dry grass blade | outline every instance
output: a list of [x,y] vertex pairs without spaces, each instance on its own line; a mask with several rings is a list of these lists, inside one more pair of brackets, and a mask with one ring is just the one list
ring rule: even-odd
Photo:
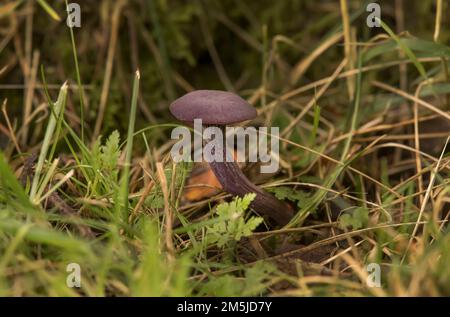
[[446,141],[442,151],[435,168],[434,169],[431,174],[431,176],[427,190],[425,194],[425,196],[421,205],[420,211],[414,228],[405,251],[402,258],[401,263],[403,263],[408,253],[412,243],[415,238],[416,235],[424,212],[431,194],[432,189],[435,181],[436,176],[439,170],[439,167],[448,144],[450,139],[450,135]]
[[175,251],[173,241],[172,239],[173,215],[169,200],[169,195],[167,179],[164,170],[164,165],[160,161],[156,165],[157,169],[158,179],[159,177],[161,189],[163,193],[164,201],[165,231],[164,229],[165,235],[165,242],[168,253],[168,259],[173,262],[174,258]]
[[396,94],[414,102],[438,114],[444,118],[448,120],[450,120],[450,114],[441,110],[435,106],[416,97],[389,85],[376,81],[375,81],[371,83],[374,86],[385,90]]
[[291,72],[290,78],[290,82],[293,86],[298,81],[311,65],[314,61],[322,55],[326,50],[334,45],[342,38],[343,34],[342,32],[338,32],[330,37],[320,45],[313,51],[304,59],[294,66]]
[[94,130],[92,137],[92,143],[96,140],[100,133],[107,104],[108,97],[111,79],[115,52],[118,35],[120,15],[122,11],[122,8],[126,5],[126,0],[119,0],[114,7],[114,11],[112,12],[111,23],[111,29],[108,50],[106,60],[106,64],[103,83],[100,102],[96,119]]
[[7,103],[7,99],[5,99],[2,105],[2,112],[4,117],[7,124],[8,129],[10,137],[18,153],[20,154],[22,153],[17,139],[9,118],[6,107]]
[[311,108],[316,104],[318,100],[327,90],[333,81],[335,80],[347,63],[347,59],[344,59],[335,70],[328,81],[307,104],[304,108],[289,124],[286,128],[284,128],[280,135],[282,136],[286,136],[298,123]]
[[28,78],[26,86],[26,96],[23,117],[23,121],[24,125],[23,132],[20,137],[22,144],[26,144],[28,133],[28,124],[30,115],[32,111],[32,104],[34,92],[36,82],[36,78],[38,67],[40,53],[36,50],[33,55],[32,64],[29,78]]

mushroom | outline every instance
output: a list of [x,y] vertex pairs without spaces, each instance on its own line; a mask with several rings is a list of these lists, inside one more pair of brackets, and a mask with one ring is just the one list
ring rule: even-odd
[[[214,90],[197,90],[192,92],[188,93],[174,101],[170,106],[170,111],[174,117],[188,125],[192,125],[195,119],[201,119],[204,125],[210,127],[217,127],[221,129],[223,137],[220,143],[216,138],[207,141],[213,142],[213,151],[219,151],[223,153],[223,158],[227,158],[225,126],[253,119],[257,116],[256,109],[243,99],[237,95],[229,92]],[[285,225],[293,218],[293,209],[286,203],[279,200],[271,194],[261,189],[250,181],[240,169],[237,163],[233,160],[228,160],[224,159],[221,161],[210,161],[209,163],[211,168],[218,180],[224,190],[232,195],[242,197],[249,193],[255,193],[256,195],[250,206],[254,210],[263,215],[267,216],[280,225]]]

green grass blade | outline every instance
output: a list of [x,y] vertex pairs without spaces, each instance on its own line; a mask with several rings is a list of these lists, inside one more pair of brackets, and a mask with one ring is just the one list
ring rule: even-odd
[[139,90],[140,73],[136,70],[133,86],[132,98],[130,114],[128,130],[127,139],[125,158],[125,163],[123,172],[122,177],[120,181],[120,187],[118,200],[116,204],[116,215],[120,215],[122,209],[126,215],[128,208],[128,193],[129,177],[133,144],[133,139],[135,124],[137,105]]
[[14,195],[15,200],[22,206],[24,210],[34,210],[35,208],[31,203],[23,188],[15,176],[13,172],[10,168],[8,163],[3,153],[0,150],[0,190],[5,190],[9,189]]
[[[70,252],[80,252],[86,254],[90,254],[90,249],[87,243],[81,240],[74,238],[62,233],[58,232],[53,229],[49,228],[45,228],[39,227],[35,225],[31,225],[28,229],[24,235],[25,239],[35,243],[47,245],[56,247],[61,248],[65,250],[70,250]],[[23,226],[28,226],[30,225],[11,219],[5,219],[0,222],[0,231],[5,232],[16,235],[20,231]]]
[[61,21],[61,19],[60,17],[54,9],[44,0],[37,0],[37,1],[42,8],[55,20],[57,21]]
[[44,164],[49,148],[51,140],[54,134],[55,129],[58,117],[65,104],[66,100],[67,92],[67,83],[64,83],[60,90],[58,98],[55,104],[54,111],[51,116],[47,127],[42,146],[36,167],[35,174],[30,192],[30,197],[31,201],[35,201],[35,196],[38,190],[38,185],[40,182],[40,178]]
[[402,41],[399,38],[392,30],[391,28],[380,19],[378,19],[380,22],[382,27],[388,34],[392,39],[394,39],[397,44],[400,48],[407,56],[412,62],[419,72],[421,76],[425,79],[427,79],[426,71],[425,70],[423,66],[417,59],[417,58],[411,49]]
[[286,227],[294,227],[304,221],[308,215],[316,209],[326,196],[328,192],[326,189],[330,188],[334,184],[341,173],[344,169],[352,160],[345,161],[351,144],[353,133],[355,131],[357,124],[357,116],[358,118],[361,89],[362,74],[361,70],[362,66],[362,56],[360,52],[358,60],[358,68],[360,71],[358,72],[356,85],[354,102],[350,127],[350,130],[342,151],[340,160],[343,164],[336,166],[331,174],[322,185],[324,188],[317,191],[308,202],[294,217]]
[[[81,139],[83,143],[84,141],[84,94],[83,87],[81,81],[80,71],[79,66],[77,54],[77,50],[75,40],[74,34],[72,26],[69,26],[71,41],[73,56],[74,61],[77,80],[78,89],[80,102],[80,117]],[[66,0],[66,8],[68,5],[68,1]]]

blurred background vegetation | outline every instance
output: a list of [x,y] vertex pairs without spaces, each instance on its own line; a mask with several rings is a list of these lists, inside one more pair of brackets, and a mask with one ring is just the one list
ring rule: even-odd
[[[171,121],[168,111],[168,103],[190,89],[220,89],[236,91],[248,98],[261,84],[264,74],[268,89],[276,95],[330,75],[342,59],[343,45],[337,41],[317,57],[317,62],[311,63],[293,84],[291,78],[300,62],[341,28],[341,13],[338,1],[169,1],[81,1],[81,28],[74,28],[81,79],[86,88],[86,127],[92,131],[99,110],[102,88],[106,80],[110,81],[107,97],[102,131],[108,133],[115,129],[126,130],[128,119],[123,115],[124,105],[129,105],[131,96],[130,81],[135,70],[139,68],[142,74],[139,125],[143,127],[150,123]],[[23,104],[26,95],[23,90],[25,66],[32,66],[33,54],[38,54],[36,62],[44,67],[48,83],[58,85],[67,80],[73,84],[77,82],[69,31],[65,24],[64,1],[48,1],[62,21],[56,21],[35,1],[6,1],[3,6],[2,29],[1,64],[8,67],[2,72],[2,83],[18,87],[14,89],[2,88],[2,96],[8,99],[10,104]],[[432,41],[434,25],[435,0],[404,3],[401,9],[396,9],[399,1],[382,1],[382,19],[394,28]],[[365,25],[367,16],[365,3],[360,1],[348,1],[353,27],[357,34],[357,40],[363,42],[384,31],[380,28],[369,28]],[[344,94],[341,99],[324,99],[323,103],[334,103],[333,111],[344,112],[349,99]],[[391,68],[378,73],[379,78],[388,78],[395,82],[399,80],[398,68]],[[447,43],[450,35],[444,24],[439,37],[440,42]],[[69,110],[77,107],[77,93],[69,98]],[[20,116],[21,107],[10,107],[11,115]],[[396,26],[396,12],[400,10],[403,24]],[[41,85],[40,68],[36,80]],[[109,63],[112,71],[106,74]],[[18,5],[10,12],[13,4]]]

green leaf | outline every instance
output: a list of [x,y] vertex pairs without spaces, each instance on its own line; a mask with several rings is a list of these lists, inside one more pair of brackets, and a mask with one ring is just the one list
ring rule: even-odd
[[116,130],[111,133],[105,144],[100,147],[100,159],[103,167],[109,171],[113,171],[117,166],[118,161],[121,153],[119,149],[120,136],[118,131]]
[[311,193],[285,186],[279,186],[281,187],[276,187],[269,189],[278,199],[283,200],[289,200],[295,203],[296,203],[299,208],[303,208],[307,203],[310,199],[311,195]]
[[244,284],[243,281],[231,275],[227,274],[228,275],[223,275],[212,279],[206,283],[202,288],[201,293],[202,295],[217,296],[225,297],[228,296],[236,296],[236,294],[241,294],[244,288]]
[[353,210],[350,214],[350,212],[344,213],[339,219],[341,228],[351,227],[355,230],[366,227],[368,223],[368,219],[369,211],[365,208],[359,207],[354,209]]
[[411,61],[414,65],[420,74],[423,78],[424,79],[428,79],[427,76],[426,72],[422,64],[418,61],[416,56],[413,52],[411,48],[394,33],[387,24],[380,20],[381,25],[383,28],[389,35],[397,44],[398,46],[406,55]]
[[244,213],[248,208],[255,195],[254,193],[245,195],[243,198],[238,198],[228,203],[223,203],[217,206],[218,222],[207,228],[208,243],[217,243],[218,247],[222,247],[233,241],[238,241],[243,237],[249,236],[263,220],[261,217],[251,217],[245,222]]
[[408,48],[413,51],[418,53],[418,56],[429,57],[450,57],[450,47],[440,44],[434,42],[428,41],[413,37],[407,37],[405,38],[397,38],[397,41],[393,39],[388,40],[374,47],[369,49],[364,55],[364,62],[367,62],[376,57],[389,52],[392,52],[403,46]]

